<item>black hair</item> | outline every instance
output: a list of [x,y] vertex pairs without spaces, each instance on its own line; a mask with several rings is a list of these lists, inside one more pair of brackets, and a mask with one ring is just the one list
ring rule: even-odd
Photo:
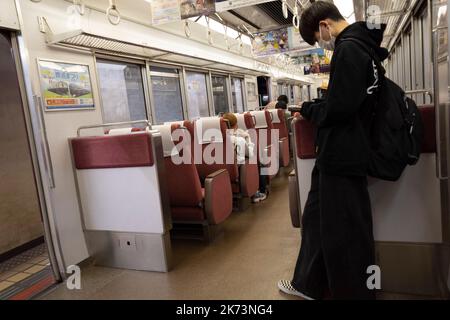
[[302,37],[308,44],[313,45],[317,42],[315,35],[316,32],[319,32],[319,22],[328,19],[335,21],[345,20],[341,13],[340,13],[338,9],[333,3],[322,1],[317,1],[313,3],[302,13],[300,23],[299,29]]
[[277,100],[279,102],[285,102],[285,104],[288,104],[289,102],[289,100],[287,96],[285,95],[280,95]]
[[283,101],[278,101],[278,102],[275,107],[276,109],[280,109],[287,110],[287,103]]

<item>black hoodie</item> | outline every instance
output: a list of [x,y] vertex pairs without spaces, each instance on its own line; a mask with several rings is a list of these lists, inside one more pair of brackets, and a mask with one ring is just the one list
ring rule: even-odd
[[377,84],[377,76],[374,68],[373,61],[367,52],[360,44],[350,41],[342,41],[347,38],[355,38],[374,50],[381,62],[388,57],[388,50],[380,47],[386,26],[382,24],[380,29],[369,29],[365,22],[357,22],[345,28],[336,39],[335,49],[331,63],[331,72],[327,95],[324,101],[320,102],[316,101],[303,104],[301,112],[302,116],[317,125],[318,131],[316,143],[317,149],[317,165],[320,171],[333,175],[358,176],[366,176],[369,153],[368,132],[375,96],[368,93],[368,88]]

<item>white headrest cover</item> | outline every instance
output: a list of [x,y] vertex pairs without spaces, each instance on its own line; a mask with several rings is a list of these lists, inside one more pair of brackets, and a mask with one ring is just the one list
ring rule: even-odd
[[164,122],[164,125],[168,125],[177,124],[181,126],[185,125],[184,124],[184,121],[174,121],[172,122]]
[[195,133],[197,137],[198,144],[206,144],[214,142],[219,143],[223,143],[223,138],[221,128],[221,119],[217,117],[212,118],[201,118],[195,121]]
[[248,129],[246,124],[245,121],[245,115],[243,114],[237,114],[236,112],[235,116],[237,117],[237,121],[238,127],[239,129],[246,130]]
[[131,134],[132,132],[132,128],[120,128],[116,129],[113,129],[109,130],[109,135],[122,135]]
[[269,110],[270,113],[271,111],[272,117],[272,122],[275,123],[281,123],[281,119],[279,118],[278,109],[272,109],[274,110]]
[[255,117],[256,123],[255,128],[257,129],[266,128],[268,127],[265,111],[255,111],[251,112],[251,115]]
[[171,125],[160,125],[158,126],[152,126],[152,129],[160,132],[162,139],[163,149],[164,153],[164,157],[168,157],[175,156],[179,153],[178,152],[173,141],[172,134]]

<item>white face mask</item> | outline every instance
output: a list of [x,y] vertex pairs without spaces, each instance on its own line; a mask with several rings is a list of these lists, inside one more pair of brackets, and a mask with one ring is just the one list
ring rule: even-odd
[[325,50],[334,51],[335,47],[335,37],[331,36],[331,33],[330,36],[330,40],[328,41],[323,40],[322,33],[322,29],[319,25],[320,40],[319,38],[318,45]]

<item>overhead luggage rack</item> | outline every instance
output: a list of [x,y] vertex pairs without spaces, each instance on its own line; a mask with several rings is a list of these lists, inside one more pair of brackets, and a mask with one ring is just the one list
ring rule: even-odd
[[242,68],[217,61],[213,61],[200,58],[157,49],[151,47],[145,43],[141,44],[132,43],[121,40],[114,39],[88,32],[82,29],[72,31],[59,34],[55,34],[51,31],[46,22],[45,25],[46,41],[48,45],[66,47],[77,49],[81,49],[116,55],[123,55],[160,62],[179,63],[190,66],[197,67],[207,67],[211,69],[216,69],[220,71],[226,70],[238,73],[248,74],[257,76],[260,75],[266,75],[268,72],[264,70],[254,70],[246,68]]

